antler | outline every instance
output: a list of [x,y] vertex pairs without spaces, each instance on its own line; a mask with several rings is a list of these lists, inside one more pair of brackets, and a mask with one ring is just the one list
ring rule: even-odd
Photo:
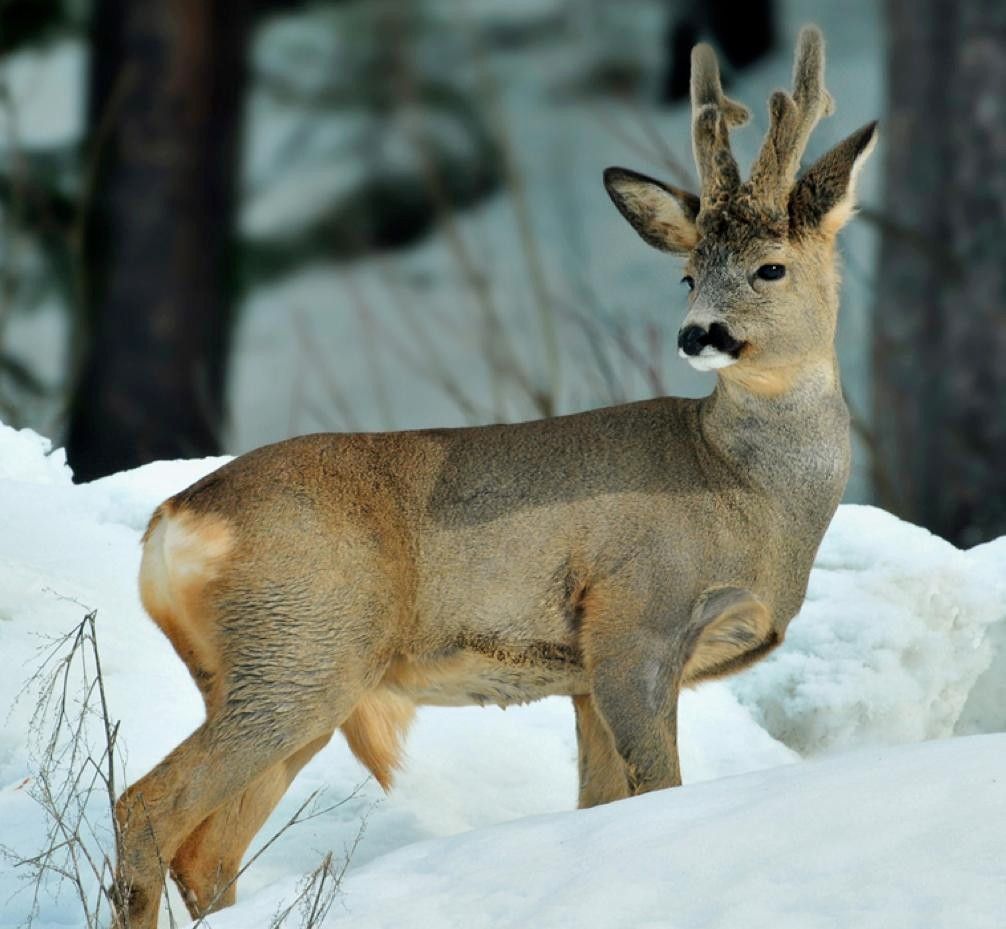
[[738,167],[730,149],[728,129],[745,124],[750,114],[746,107],[726,97],[723,93],[716,56],[709,44],[700,44],[693,49],[691,63],[692,136],[694,157],[700,176],[702,209],[706,209],[732,193],[740,184]]
[[798,40],[794,66],[792,95],[780,90],[773,93],[769,102],[770,126],[759,155],[753,166],[750,181],[752,191],[757,200],[784,207],[811,132],[822,117],[831,114],[834,109],[833,99],[824,87],[824,39],[819,29],[810,25],[801,30]]

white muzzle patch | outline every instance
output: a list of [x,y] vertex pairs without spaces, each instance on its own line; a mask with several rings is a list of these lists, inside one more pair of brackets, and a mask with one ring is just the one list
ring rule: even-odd
[[709,345],[705,345],[698,355],[689,355],[679,348],[678,352],[679,356],[687,361],[694,369],[704,372],[725,368],[736,363],[738,359]]

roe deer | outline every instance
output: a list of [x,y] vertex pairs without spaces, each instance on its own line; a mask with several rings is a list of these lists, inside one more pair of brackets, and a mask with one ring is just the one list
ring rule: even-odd
[[693,146],[701,183],[701,197],[623,169],[608,169],[604,184],[617,207],[648,244],[684,257],[691,302],[679,338],[680,353],[696,368],[717,370],[717,388],[704,400],[664,398],[522,424],[381,434],[321,434],[292,439],[241,456],[159,506],[145,535],[140,581],[143,603],[190,670],[205,700],[206,722],[118,800],[122,845],[118,884],[132,929],[155,927],[165,861],[194,915],[234,902],[234,877],[248,844],[302,766],[340,729],[357,757],[388,789],[415,705],[516,704],[558,694],[573,697],[579,743],[580,807],[680,784],[675,714],[680,687],[740,670],[777,646],[803,601],[812,560],[846,485],[850,453],[848,419],[833,349],[839,296],[835,235],[853,212],[855,177],[874,144],[875,123],[851,134],[797,179],[799,162],[812,128],[833,106],[823,84],[823,40],[809,27],[798,38],[793,91],[772,94],[770,128],[748,181],[741,181],[727,132],[747,120],[747,110],[723,95],[713,50],[699,45],[692,57]]

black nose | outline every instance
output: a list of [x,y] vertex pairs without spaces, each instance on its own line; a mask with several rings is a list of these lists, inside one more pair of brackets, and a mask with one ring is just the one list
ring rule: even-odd
[[744,346],[744,343],[736,339],[725,326],[719,323],[714,323],[710,326],[708,338],[708,343],[721,352],[731,355],[736,358]]
[[737,357],[744,344],[733,337],[727,328],[719,323],[712,323],[708,330],[693,324],[684,328],[679,332],[678,341],[678,346],[687,356],[698,356],[703,348],[708,345],[724,353]]
[[703,347],[709,344],[709,333],[702,327],[695,325],[690,325],[679,331],[678,342],[678,346],[686,355],[693,356],[699,355]]

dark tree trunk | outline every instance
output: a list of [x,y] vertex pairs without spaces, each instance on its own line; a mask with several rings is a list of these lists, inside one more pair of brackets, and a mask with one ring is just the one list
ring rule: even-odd
[[87,353],[71,411],[66,451],[77,480],[86,480],[156,459],[209,454],[219,451],[231,288],[230,257],[251,3],[239,0],[98,0],[93,14],[90,119],[92,147],[97,159],[95,195],[88,219],[84,260],[89,276],[84,289],[90,327]]
[[[689,92],[691,50],[698,41],[714,41],[733,71],[739,71],[753,64],[773,50],[776,32],[774,0],[745,0],[744,4],[729,0],[691,0],[687,3],[672,0],[665,43],[669,63],[664,75],[661,97],[664,102],[676,102],[688,98]],[[731,74],[727,73],[725,81],[728,87]]]
[[884,505],[960,545],[971,545],[1006,533],[1006,96],[1006,5],[997,0],[888,0],[888,114],[886,119],[885,214],[890,222],[882,240],[874,339],[876,483]]

